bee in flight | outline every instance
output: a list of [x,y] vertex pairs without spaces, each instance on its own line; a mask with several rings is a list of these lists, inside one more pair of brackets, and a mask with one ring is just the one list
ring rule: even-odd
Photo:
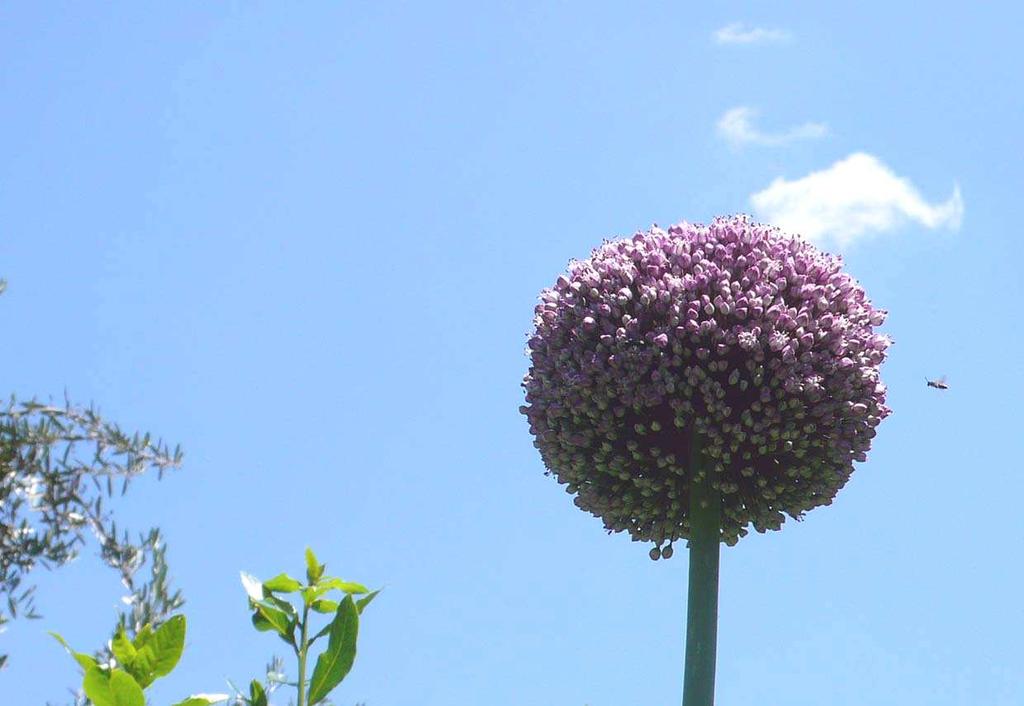
[[949,389],[946,381],[946,377],[944,376],[936,380],[930,380],[926,379],[927,386],[941,390],[945,390]]

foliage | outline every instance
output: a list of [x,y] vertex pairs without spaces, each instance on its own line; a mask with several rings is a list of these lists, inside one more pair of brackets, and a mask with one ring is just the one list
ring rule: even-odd
[[138,545],[150,559],[150,578],[144,582],[138,582],[133,573],[122,572],[122,581],[130,593],[121,599],[128,607],[120,613],[117,628],[124,631],[134,638],[148,625],[155,627],[162,625],[174,612],[183,606],[184,600],[180,591],[171,589],[168,580],[168,566],[166,560],[166,546],[163,542],[159,529],[153,528],[147,536],[141,538]]
[[[134,573],[149,560],[164,565],[156,530],[132,542],[127,532],[120,532],[104,501],[118,494],[124,495],[133,479],[152,469],[159,475],[181,463],[181,452],[145,435],[127,435],[117,425],[104,420],[94,408],[79,408],[68,402],[63,406],[12,400],[0,410],[0,598],[6,598],[6,613],[0,608],[0,625],[17,616],[39,617],[33,599],[34,586],[27,584],[28,575],[40,565],[49,568],[59,567],[76,557],[91,533],[99,541],[101,558],[118,572],[131,591],[142,590],[133,580]],[[154,617],[146,614],[150,599],[172,604],[181,596],[159,596],[160,587],[152,588],[158,593],[139,597],[135,613],[129,619],[144,622]]]
[[[102,559],[117,571],[136,600],[130,618],[144,622],[152,619],[148,606],[173,610],[180,594],[159,595],[166,586],[164,578],[147,593],[133,582],[134,573],[149,560],[163,566],[163,556],[156,554],[160,536],[154,529],[134,543],[127,533],[120,533],[103,500],[126,492],[132,479],[154,469],[161,478],[165,470],[179,466],[182,453],[147,435],[128,435],[116,425],[103,419],[95,409],[76,406],[66,400],[63,406],[11,399],[0,408],[0,621],[0,627],[16,617],[39,618],[34,601],[34,586],[28,583],[28,575],[39,566],[54,568],[67,563],[76,556],[90,533],[98,539]],[[0,668],[7,662],[7,655],[0,655]],[[0,294],[6,286],[0,279]]]
[[269,703],[269,699],[280,687],[288,684],[287,678],[284,672],[284,661],[275,655],[265,667],[265,675],[262,684],[253,679],[245,693],[229,680],[228,682],[234,693],[230,701],[230,706],[246,706],[253,703],[254,697],[258,700],[261,692]]
[[[362,610],[378,595],[361,584],[325,575],[326,566],[319,563],[312,550],[306,549],[306,584],[283,573],[263,582],[243,572],[242,582],[249,599],[253,626],[260,632],[274,632],[293,649],[298,661],[297,706],[311,706],[324,702],[350,671],[355,660],[359,621]],[[83,670],[82,695],[76,703],[90,703],[94,706],[145,706],[145,690],[157,679],[169,674],[179,662],[184,646],[186,623],[184,615],[175,615],[163,621],[159,627],[146,623],[135,629],[133,621],[142,616],[140,611],[124,617],[108,647],[96,656],[74,651],[60,635],[51,633],[67,650]],[[199,706],[228,701],[234,706],[270,706],[269,697],[281,686],[289,683],[283,673],[283,663],[276,658],[267,666],[265,682],[253,679],[245,693],[235,687],[235,694],[195,694],[173,706]],[[307,663],[314,643],[326,637],[327,645],[318,656],[311,677],[306,679]],[[153,568],[154,577],[166,575],[162,549],[158,547]],[[317,613],[331,616],[329,621],[313,633],[312,617]],[[150,607],[155,616],[170,603],[156,603]],[[284,597],[295,594],[300,598],[298,608]]]
[[[168,565],[166,559],[166,546],[158,529],[153,529],[145,536],[139,538],[138,545],[147,557],[150,569],[148,580],[142,581],[136,576],[142,565],[133,565],[133,570],[127,571],[128,567],[121,567],[122,582],[130,592],[121,598],[125,607],[120,613],[110,641],[93,655],[94,660],[102,664],[109,663],[114,657],[111,647],[118,634],[123,633],[133,640],[147,627],[155,630],[172,617],[173,613],[181,608],[185,602],[180,590],[172,590],[168,578]],[[93,703],[81,689],[72,690],[72,706],[89,706]]]
[[[359,618],[364,608],[378,595],[379,591],[371,591],[361,584],[325,575],[326,565],[320,564],[312,550],[306,549],[306,584],[284,573],[262,582],[243,572],[240,578],[249,598],[253,626],[260,632],[273,632],[294,650],[298,663],[297,706],[313,706],[324,701],[350,671],[355,660]],[[254,681],[250,687],[250,696],[243,702],[249,706],[267,706],[267,701],[258,682]],[[318,657],[307,684],[307,666],[313,644],[327,636],[327,646]],[[311,621],[313,612],[332,616],[331,621],[311,636]],[[298,608],[285,597],[295,593],[300,599]],[[328,598],[332,591],[342,594],[341,601]]]
[[[182,615],[175,615],[155,630],[146,624],[133,639],[129,639],[123,628],[119,629],[109,646],[114,658],[106,663],[100,662],[90,655],[73,650],[60,634],[51,633],[67,650],[83,670],[82,691],[95,706],[146,706],[144,690],[158,678],[168,675],[178,663],[183,652],[187,619]],[[228,694],[197,694],[188,697],[173,706],[204,706],[228,700]]]

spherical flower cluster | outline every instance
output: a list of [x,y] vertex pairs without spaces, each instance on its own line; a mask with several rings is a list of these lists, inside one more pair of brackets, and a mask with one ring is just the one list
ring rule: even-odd
[[[527,402],[522,408],[547,469],[575,498],[575,505],[603,519],[608,533],[626,531],[636,541],[652,541],[659,547],[689,536],[689,488],[707,469],[721,498],[721,540],[731,546],[753,526],[758,532],[780,528],[786,515],[798,519],[814,507],[830,504],[852,473],[854,461],[864,461],[879,422],[889,414],[879,370],[891,341],[873,330],[884,322],[885,312],[872,307],[861,287],[841,269],[841,258],[822,253],[806,241],[741,217],[719,218],[709,225],[679,224],[604,243],[587,260],[571,262],[567,273],[542,292],[528,344],[531,365],[524,381]],[[691,473],[689,453],[697,442],[705,460]]]

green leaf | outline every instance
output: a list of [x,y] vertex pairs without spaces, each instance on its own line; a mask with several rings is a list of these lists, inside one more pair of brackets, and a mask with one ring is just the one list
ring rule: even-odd
[[323,599],[314,601],[311,605],[312,609],[320,613],[329,614],[336,612],[339,604],[337,601]]
[[291,645],[296,623],[283,611],[264,601],[251,603],[256,612],[253,617],[253,624],[256,629],[262,631],[274,630]]
[[287,593],[297,592],[302,588],[302,584],[297,580],[284,573],[282,573],[262,583],[265,590]]
[[142,688],[128,673],[118,669],[108,671],[95,667],[91,667],[86,672],[83,682],[83,689],[90,700],[97,706],[145,706],[145,699]]
[[341,682],[351,669],[356,655],[356,645],[358,629],[359,614],[354,601],[350,595],[342,601],[330,626],[328,647],[318,658],[310,681],[309,698],[308,702],[311,706],[324,700],[330,692]]
[[91,656],[87,654],[74,651],[62,636],[55,632],[49,632],[50,635],[55,638],[76,661],[84,670],[88,670],[97,666],[96,660]]
[[[359,613],[361,614],[363,610],[381,591],[377,590],[357,600],[356,605]],[[329,624],[321,629],[310,641],[311,644],[328,633],[332,625]],[[312,607],[317,610],[317,604],[332,604],[337,605],[334,601],[322,600],[314,603]]]
[[346,581],[336,578],[331,577],[318,582],[317,587],[325,587],[342,591],[348,594],[364,594],[369,593],[369,589],[361,584],[354,582]]
[[133,644],[137,651],[143,648],[147,644],[154,634],[151,624],[146,624],[138,631],[134,640]]
[[259,601],[263,599],[265,595],[262,582],[261,582],[253,576],[244,572],[240,572],[240,576],[242,584],[251,601]]
[[359,599],[356,603],[359,613],[361,614],[366,606],[369,605],[380,592],[380,590],[376,590],[362,598]]
[[111,649],[119,665],[132,674],[132,666],[137,656],[137,649],[133,644],[126,636],[123,627],[119,627],[111,643]]
[[308,586],[302,589],[301,593],[303,600],[306,605],[310,605],[325,593],[331,590],[327,587],[320,587],[313,585],[315,586]]
[[262,602],[274,606],[278,609],[294,617],[297,617],[297,612],[295,608],[291,603],[272,594],[269,593]]
[[155,679],[169,674],[177,664],[180,659],[184,646],[186,623],[184,615],[176,615],[165,622],[145,640],[141,647],[137,649],[137,653],[132,665],[132,671],[143,688],[148,687]]
[[271,631],[275,629],[273,624],[262,615],[259,611],[255,611],[251,617],[251,621],[255,629],[261,632]]
[[307,547],[305,551],[305,556],[307,569],[306,570],[307,582],[312,585],[316,583],[322,576],[325,570],[326,566],[319,563],[311,548]]
[[262,686],[258,680],[251,680],[250,689],[249,706],[268,706],[268,702],[266,694]]
[[208,706],[211,704],[219,703],[227,700],[231,697],[226,694],[197,694],[191,696],[173,706]]

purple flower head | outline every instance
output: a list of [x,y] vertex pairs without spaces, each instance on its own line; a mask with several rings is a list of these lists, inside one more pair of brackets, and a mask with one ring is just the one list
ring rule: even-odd
[[522,408],[546,467],[575,497],[575,505],[601,518],[609,532],[627,531],[635,541],[669,542],[688,537],[690,471],[687,466],[691,441],[697,434],[722,502],[722,541],[734,545],[752,525],[758,532],[780,528],[786,515],[797,519],[815,507],[830,504],[852,474],[854,461],[864,461],[877,426],[890,412],[878,371],[891,340],[873,329],[884,322],[885,312],[872,307],[860,285],[841,270],[841,259],[821,252],[803,240],[741,217],[719,218],[709,225],[679,224],[604,243],[586,260],[572,262],[553,288],[542,291],[529,344],[531,365],[524,381],[526,404]]

